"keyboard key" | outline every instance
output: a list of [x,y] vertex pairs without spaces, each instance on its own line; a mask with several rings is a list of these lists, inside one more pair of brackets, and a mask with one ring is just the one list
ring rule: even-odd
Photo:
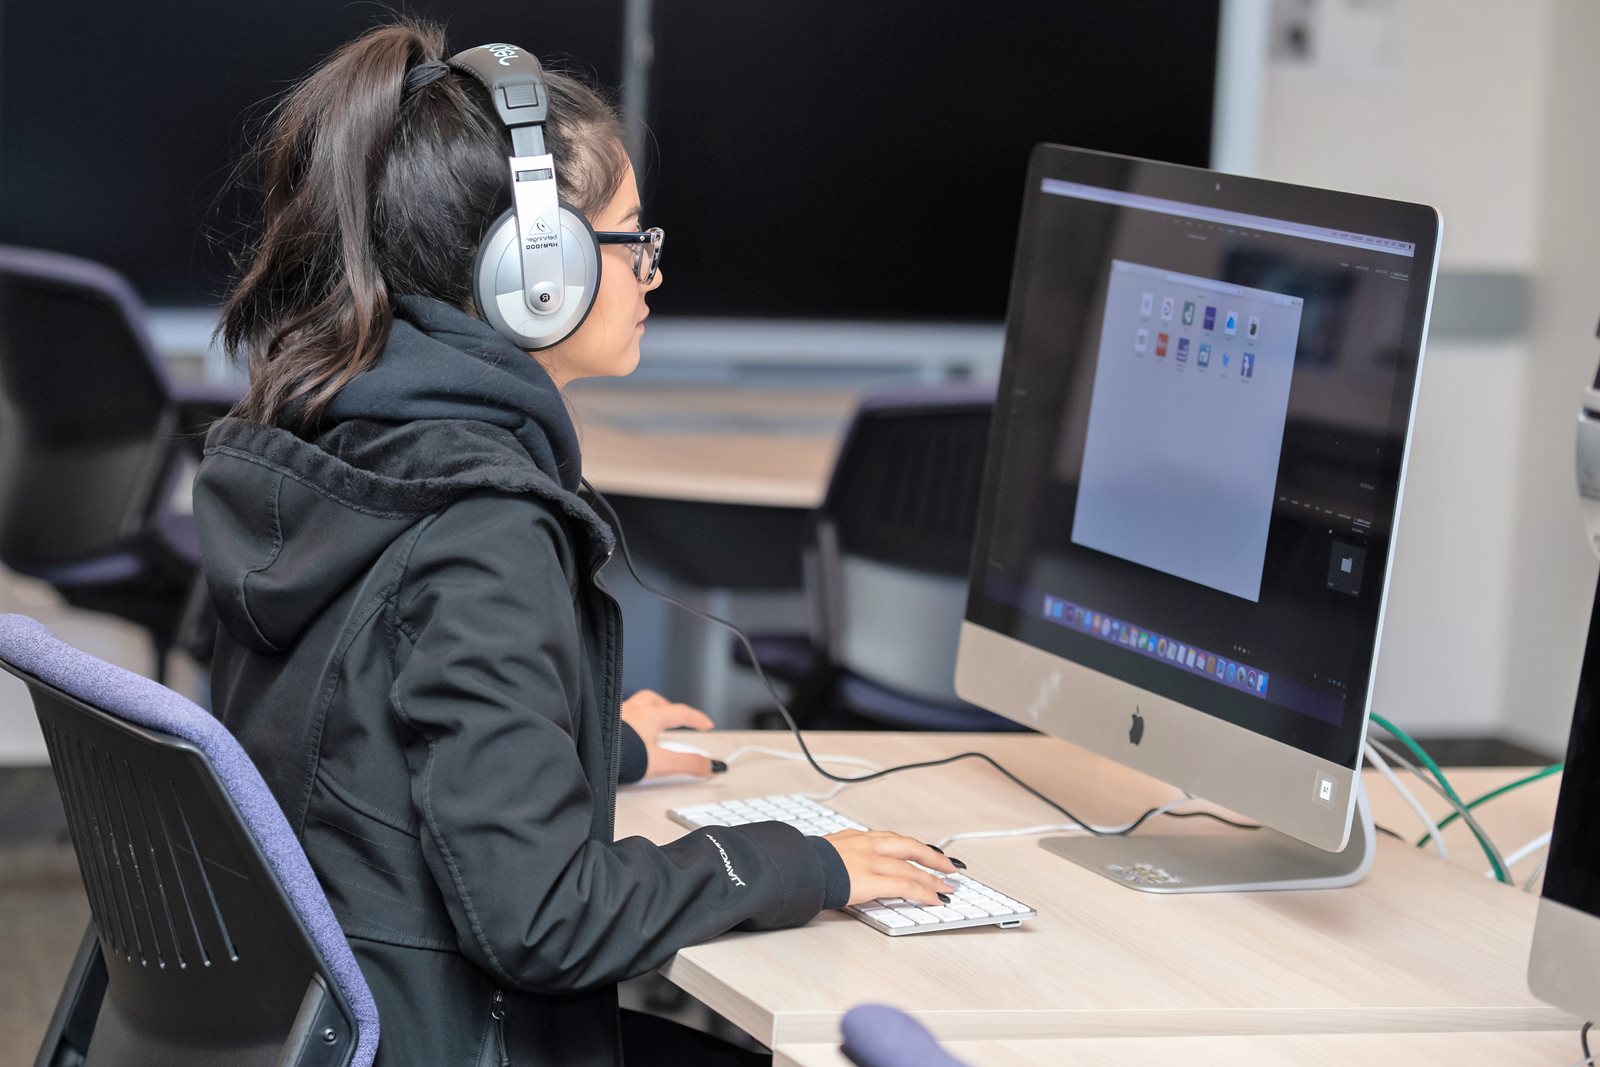
[[899,915],[921,925],[935,924],[939,922],[938,918],[921,908],[912,906],[893,909]]

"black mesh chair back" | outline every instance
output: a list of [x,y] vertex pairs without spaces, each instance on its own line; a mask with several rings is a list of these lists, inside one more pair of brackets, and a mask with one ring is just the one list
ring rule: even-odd
[[108,554],[138,535],[147,518],[146,511],[166,477],[174,415],[160,366],[132,320],[123,298],[134,299],[120,276],[90,263],[28,250],[0,248],[0,557],[25,570]]
[[993,390],[974,387],[905,392],[868,398],[859,409],[839,453],[821,513],[841,555],[881,562],[919,573],[966,579],[970,560],[993,404]]
[[966,602],[967,585],[994,395],[992,388],[974,386],[925,389],[871,397],[863,401],[842,446],[817,523],[817,569],[828,656],[840,671],[840,693],[849,709],[888,724],[940,729],[1011,729],[1015,724],[960,702],[953,688],[954,659]]

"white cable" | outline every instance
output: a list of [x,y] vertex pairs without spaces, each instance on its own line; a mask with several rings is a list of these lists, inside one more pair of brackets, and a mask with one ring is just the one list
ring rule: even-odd
[[795,794],[816,801],[822,801],[829,800],[836,796],[851,783],[847,782],[841,782],[825,793],[801,793]]
[[1522,890],[1526,893],[1531,893],[1545,871],[1549,858],[1547,853],[1540,861],[1523,885]]
[[[758,745],[746,745],[721,758],[730,767],[745,755],[755,754],[796,761],[805,761],[804,754]],[[848,755],[824,755],[814,755],[815,761],[846,764],[863,768],[870,771],[882,770],[881,765],[862,758]],[[657,746],[670,750],[714,758],[711,753],[673,739],[662,739]],[[852,782],[841,782],[825,793],[803,793],[797,794],[815,800],[830,800]]]
[[[762,754],[789,760],[804,761],[804,754],[758,745],[745,745],[723,758],[724,762],[730,765],[746,754]],[[844,755],[814,755],[816,762],[831,762],[861,767],[871,771],[882,770],[881,765],[859,757]]]
[[1060,831],[1077,831],[1083,828],[1074,822],[1064,824],[1048,824],[1015,829],[984,831],[968,831],[948,835],[935,842],[936,847],[943,848],[958,840],[1013,837]]
[[[1531,854],[1548,845],[1553,832],[1547,831],[1518,848],[1504,857],[1504,862],[1508,870],[1517,863]],[[1488,877],[1493,877],[1493,871],[1489,870]]]
[[1448,850],[1442,834],[1438,826],[1417,798],[1400,780],[1389,765],[1370,743],[1364,745],[1366,755],[1380,773],[1404,799],[1427,829],[1441,859],[1448,859]]
[[[1025,836],[1048,832],[1084,830],[1084,826],[1074,823],[1041,825],[1014,829],[986,831],[969,831],[949,835],[935,843],[940,847],[957,840]],[[1093,831],[1103,835],[1117,835],[1126,833],[1140,822],[1155,818],[1168,812],[1176,806],[1194,798],[1187,794],[1155,809],[1148,815],[1116,827],[1092,826]]]

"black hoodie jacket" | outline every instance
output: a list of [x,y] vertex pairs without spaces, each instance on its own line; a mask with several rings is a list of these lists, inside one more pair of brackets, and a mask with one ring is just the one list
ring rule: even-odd
[[404,297],[380,361],[339,393],[312,439],[231,418],[213,427],[194,492],[205,578],[221,623],[213,669],[214,709],[256,762],[301,840],[372,988],[380,1014],[379,1066],[619,1064],[615,982],[661,965],[679,948],[729,931],[801,925],[848,891],[842,863],[830,845],[776,822],[700,829],[660,848],[643,838],[612,840],[620,747],[621,614],[597,576],[612,551],[612,533],[578,492],[579,452],[561,394],[538,364],[477,321],[437,301]]

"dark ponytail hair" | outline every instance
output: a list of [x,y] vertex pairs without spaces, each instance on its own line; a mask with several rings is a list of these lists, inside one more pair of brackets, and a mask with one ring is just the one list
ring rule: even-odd
[[[374,363],[387,338],[392,319],[391,294],[421,294],[472,311],[471,277],[474,253],[489,224],[511,204],[506,162],[511,142],[479,82],[455,72],[432,80],[413,78],[414,92],[405,92],[407,71],[448,57],[443,31],[433,24],[407,20],[375,29],[344,46],[290,91],[275,109],[263,136],[245,162],[258,170],[264,204],[261,233],[241,262],[242,273],[225,304],[217,334],[231,357],[247,366],[251,385],[236,413],[256,422],[308,429],[339,389]],[[592,219],[613,198],[627,172],[622,126],[612,106],[591,86],[574,76],[545,72],[550,101],[546,140],[557,166],[563,198]]]

